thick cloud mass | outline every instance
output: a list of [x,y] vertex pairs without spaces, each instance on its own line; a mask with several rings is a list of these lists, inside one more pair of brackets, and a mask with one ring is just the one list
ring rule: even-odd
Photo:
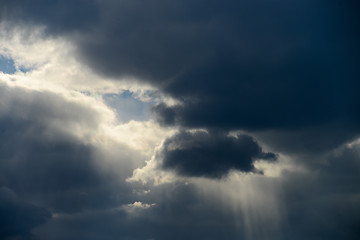
[[[359,144],[360,128],[360,20],[358,0],[225,0],[0,0],[1,29],[13,28],[24,33],[8,38],[18,42],[11,51],[0,43],[1,54],[14,63],[15,70],[1,76],[6,84],[0,84],[0,239],[37,239],[44,240],[77,239],[125,240],[210,239],[282,240],[293,239],[330,240],[334,239],[356,240],[360,238],[360,178]],[[110,110],[103,104],[116,105],[119,97],[115,94],[87,103],[77,87],[89,83],[89,95],[97,95],[95,79],[104,78],[111,83],[109,92],[116,93],[120,79],[139,86],[149,85],[161,95],[161,102],[151,108],[157,122],[178,133],[164,140],[167,135],[155,136],[158,131],[144,130],[144,142],[138,134],[143,123],[115,126],[116,120],[104,117]],[[37,57],[35,51],[29,51],[29,57],[12,52],[23,52],[22,43],[36,40],[26,29],[46,29],[41,37],[60,40],[49,42],[45,51],[58,60],[44,64],[46,58]],[[16,72],[21,66],[19,58],[24,58],[31,67],[24,73]],[[127,120],[141,119],[140,109],[120,119]],[[161,180],[133,183],[135,172],[140,182],[142,177]],[[62,55],[50,50],[70,46]],[[162,145],[155,149],[148,141],[160,142],[164,138]],[[242,174],[238,172],[259,172],[263,169],[264,174]],[[143,156],[154,152],[153,157],[146,162]],[[119,143],[128,141],[133,150]],[[111,106],[122,114],[122,107]],[[86,68],[86,74],[81,75],[82,67]],[[245,134],[234,136],[235,131]],[[48,76],[53,79],[43,83]]]
[[284,180],[285,200],[288,204],[288,216],[287,221],[284,227],[284,239],[303,239],[357,239],[360,235],[360,210],[359,197],[360,189],[359,185],[360,177],[360,152],[358,147],[350,148],[346,147],[331,155],[327,159],[326,163],[319,164],[311,167],[317,174],[286,174]]
[[207,132],[200,131],[195,133],[187,132],[181,132],[166,140],[159,155],[163,158],[162,167],[165,169],[172,169],[181,175],[190,176],[203,176],[213,178],[220,178],[227,174],[230,170],[238,170],[244,172],[256,171],[253,164],[256,159],[272,160],[276,159],[276,155],[272,153],[265,153],[254,139],[247,135],[227,136],[223,133]]
[[31,236],[30,232],[31,228],[43,223],[50,218],[50,213],[46,209],[24,202],[16,196],[17,195],[6,187],[0,187],[0,225],[1,223],[0,238],[5,239],[10,236],[20,236],[29,237]]
[[[42,92],[32,91],[0,84],[0,136],[1,140],[0,153],[0,218],[1,226],[0,239],[32,239],[32,232],[33,228],[50,220],[57,214],[71,214],[80,213],[88,209],[105,209],[127,203],[131,197],[131,192],[124,183],[125,175],[120,177],[99,169],[98,160],[100,147],[82,138],[78,132],[92,130],[87,136],[91,138],[97,134],[98,125],[101,121],[101,117],[95,109],[83,104],[72,102],[57,94],[47,91]],[[121,171],[131,175],[131,169],[124,163]],[[127,150],[120,143],[117,148]],[[103,156],[103,161],[112,156]],[[128,150],[128,161],[132,152]],[[115,198],[115,196],[118,191],[122,192]]]
[[5,16],[21,16],[48,26],[48,32],[56,34],[77,31],[74,40],[77,44],[83,60],[100,73],[112,76],[132,76],[151,83],[184,103],[182,107],[168,107],[160,105],[154,109],[162,123],[198,127],[247,128],[252,129],[297,127],[328,123],[357,125],[360,119],[358,112],[360,101],[357,92],[359,88],[359,30],[356,1],[267,1],[263,0],[249,1],[165,1],[161,0],[149,1],[36,1],[30,3],[26,1],[6,1],[1,9],[8,12]]
[[[182,105],[170,106],[162,103],[152,108],[157,120],[164,125],[179,125],[187,127],[218,128],[223,130],[242,129],[253,131],[274,129],[291,130],[332,126],[317,134],[321,139],[332,138],[340,143],[358,136],[360,117],[359,113],[360,101],[358,92],[360,75],[358,65],[360,65],[358,0],[341,1],[284,0],[270,1],[261,0],[251,1],[166,1],[162,0],[146,1],[139,0],[105,1],[38,1],[2,1],[1,8],[5,20],[22,20],[46,26],[48,34],[65,36],[77,46],[79,58],[100,74],[117,78],[131,77],[158,87],[162,92],[180,101]],[[338,134],[345,125],[349,134]],[[329,134],[334,129],[337,134]]]
[[98,14],[94,0],[56,0],[52,1],[42,0],[4,0],[0,2],[1,18],[4,19],[8,19],[17,22],[25,21],[29,23],[38,24],[51,25],[50,31],[53,33],[62,33],[82,28],[84,29],[88,28],[90,23],[94,23],[94,20],[97,18]]

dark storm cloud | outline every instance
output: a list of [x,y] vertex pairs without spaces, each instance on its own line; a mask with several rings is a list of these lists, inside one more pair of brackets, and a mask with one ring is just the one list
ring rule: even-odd
[[94,23],[98,15],[95,1],[91,0],[50,0],[52,1],[44,0],[4,0],[0,2],[0,11],[1,15],[0,19],[6,20],[10,20],[16,23],[23,23],[23,22],[35,24],[50,25],[48,32],[51,33],[67,33],[65,32],[81,29],[86,29],[90,27],[92,23]]
[[287,220],[284,226],[284,239],[352,239],[357,239],[360,235],[360,189],[359,185],[360,179],[360,151],[359,146],[352,148],[343,148],[329,155],[326,159],[326,163],[312,165],[312,169],[315,173],[286,174],[284,177],[285,201],[287,204]]
[[[22,236],[22,238],[55,239],[144,239],[247,239],[245,232],[246,224],[241,216],[235,223],[232,209],[218,205],[216,201],[209,201],[208,196],[203,196],[190,184],[173,184],[152,187],[150,193],[136,197],[122,185],[115,184],[92,165],[94,146],[82,143],[79,139],[58,129],[58,125],[74,126],[74,122],[93,128],[96,124],[96,117],[89,122],[86,109],[65,101],[61,98],[46,92],[32,92],[2,87],[0,97],[2,104],[0,109],[1,122],[0,126],[2,141],[0,152],[0,180],[3,187],[1,191],[1,223],[7,228],[1,233],[6,237]],[[287,174],[282,183],[286,203],[283,207],[287,213],[281,238],[275,235],[265,235],[270,239],[358,239],[358,208],[359,156],[355,149],[346,149],[338,153],[328,156],[326,165],[313,164],[311,170],[319,174]],[[224,156],[230,157],[222,162],[225,167],[246,168],[252,164],[247,157],[239,166],[235,156],[260,157],[267,158],[274,155],[264,153],[254,139],[245,135],[238,136],[238,140],[221,132],[184,132],[171,138],[165,143],[168,157],[172,155],[173,147],[182,149],[185,154],[191,155],[196,152],[213,160],[211,153],[218,154],[224,149]],[[157,203],[152,208],[139,210],[133,214],[117,207],[135,200],[147,203]],[[49,212],[54,212],[60,215],[49,219]],[[214,176],[211,168],[207,176]],[[172,156],[169,160],[180,160]],[[188,161],[184,166],[195,163]],[[119,194],[120,199],[112,198]]]
[[[18,9],[35,22],[47,25],[49,33],[58,28],[64,29],[61,33],[71,32],[76,26],[76,37],[72,38],[77,45],[83,60],[100,73],[112,76],[133,76],[156,85],[164,92],[183,102],[182,107],[159,106],[153,109],[166,124],[178,124],[191,127],[215,127],[231,129],[237,128],[248,129],[294,128],[331,123],[354,125],[358,127],[359,117],[359,70],[359,20],[356,10],[359,6],[357,1],[287,1],[283,0],[271,1],[260,0],[252,1],[170,1],[159,0],[149,1],[134,0],[132,1],[37,1],[33,2],[21,1],[5,1],[2,10]],[[14,10],[6,15],[24,18]]]
[[5,187],[0,187],[0,226],[1,224],[0,233],[0,239],[7,239],[11,236],[16,236],[16,239],[31,239],[32,234],[29,232],[32,228],[45,222],[50,218],[50,213],[45,209],[25,202],[18,198],[14,192],[9,189]]
[[[235,239],[274,239],[281,240],[294,239],[298,240],[303,239],[342,239],[357,240],[359,235],[359,221],[360,211],[358,182],[360,174],[358,150],[354,149],[345,149],[329,156],[327,165],[319,165],[312,169],[318,174],[306,172],[298,173],[287,173],[281,180],[272,178],[266,180],[266,176],[260,176],[268,183],[272,181],[277,182],[283,193],[284,203],[280,200],[284,214],[283,225],[277,230],[282,232],[259,233],[250,238],[246,233],[246,224],[243,217],[234,220],[234,209],[220,205],[216,198],[224,199],[224,196],[203,195],[191,184],[168,184],[152,187],[151,192],[145,195],[139,196],[140,201],[157,204],[153,207],[139,211],[137,215],[131,215],[121,210],[106,212],[98,212],[58,218],[39,228],[36,232],[40,239],[44,239],[48,236],[53,236],[52,239],[90,239],[127,239],[131,240],[148,239],[166,240],[171,239]],[[262,223],[258,227],[261,232],[269,222]],[[244,194],[241,188],[238,188],[239,194]]]
[[[275,239],[279,240],[294,239],[298,240],[303,239],[342,239],[357,240],[359,235],[360,210],[359,197],[360,190],[358,185],[360,173],[359,150],[355,149],[344,148],[326,157],[327,163],[314,166],[310,172],[285,173],[281,179],[269,178],[265,176],[260,176],[264,182],[278,185],[282,192],[279,198],[280,210],[284,214],[281,227],[272,232],[262,232],[270,222],[257,222],[258,226],[253,226],[260,231],[251,237],[246,232],[246,224],[244,216],[247,209],[242,209],[235,221],[234,209],[230,207],[225,196],[219,195],[205,195],[191,183],[187,184],[179,183],[166,184],[152,187],[148,194],[139,196],[140,201],[150,203],[156,203],[156,205],[148,209],[144,209],[133,215],[121,210],[106,212],[97,212],[57,218],[40,228],[36,232],[40,239],[48,239],[45,237],[57,233],[52,239],[87,239],[91,236],[95,239],[127,239],[131,240],[148,239],[166,240],[171,239],[257,239]],[[239,185],[238,194],[246,194]],[[219,204],[219,199],[224,199],[226,206]],[[261,211],[256,213],[262,215]]]
[[[344,5],[336,1],[278,1],[272,2],[260,0],[254,1],[228,1],[224,2],[212,1],[157,1],[96,1],[98,11],[93,12],[86,1],[41,1],[33,3],[19,2],[19,9],[35,21],[49,25],[49,31],[56,27],[71,31],[75,25],[82,34],[76,40],[84,60],[101,73],[113,76],[134,76],[154,84],[170,95],[183,101],[185,105],[181,108],[172,108],[177,124],[194,127],[261,128],[305,126],[327,122],[341,122],[347,124],[356,124],[360,120],[355,110],[360,106],[357,92],[359,75],[357,66],[359,62],[358,33],[355,13],[350,9],[357,4],[349,0]],[[97,20],[89,21],[87,15],[94,15]],[[164,111],[157,111],[161,116]]]
[[347,125],[329,124],[322,124],[324,125],[297,129],[286,129],[278,130],[258,131],[253,135],[262,142],[264,142],[274,151],[290,154],[301,155],[309,155],[309,161],[314,161],[314,155],[323,154],[331,150],[336,148],[345,142],[350,142],[356,139],[360,135],[359,130],[357,127]]
[[[193,133],[185,132],[168,139],[163,150],[163,168],[173,170],[185,176],[221,177],[231,169],[253,172],[253,159],[275,157],[270,153],[264,153],[258,144],[249,136],[240,136],[236,139],[212,131],[224,132],[233,129],[245,129],[266,145],[281,153],[297,154],[296,162],[308,168],[308,172],[296,174],[284,172],[282,177],[284,221],[279,238],[267,235],[268,239],[359,239],[359,153],[348,149],[336,154],[324,157],[330,150],[358,136],[360,119],[359,78],[359,1],[313,0],[196,1],[186,0],[167,1],[163,0],[46,1],[6,0],[0,3],[1,18],[10,22],[46,25],[48,34],[65,36],[76,45],[80,59],[98,73],[113,77],[134,77],[158,87],[162,92],[180,101],[183,105],[175,106],[158,105],[152,109],[161,124],[209,129],[209,133]],[[66,104],[49,94],[39,93],[40,99],[25,92],[0,91],[1,106],[13,106],[4,111],[1,117],[0,184],[18,197],[3,197],[10,194],[1,190],[1,207],[5,206],[11,216],[1,213],[1,222],[6,228],[2,236],[22,235],[27,238],[29,231],[49,218],[47,209],[65,214],[58,218],[53,218],[36,233],[43,239],[247,239],[242,221],[235,227],[233,215],[224,212],[223,208],[197,196],[195,190],[175,189],[165,185],[162,191],[153,190],[143,201],[158,203],[143,215],[133,216],[123,211],[100,211],[129,201],[131,194],[124,186],[116,184],[95,169],[92,165],[94,146],[86,144],[61,130],[55,132],[52,127],[74,128],[83,126],[95,130],[98,122],[93,113]],[[116,200],[114,192],[119,193],[121,200]],[[18,210],[25,218],[18,219]],[[19,100],[9,101],[13,95]]]
[[47,26],[47,33],[67,36],[77,47],[80,59],[101,75],[116,77],[131,76],[156,86],[164,93],[180,101],[182,105],[170,106],[162,103],[152,108],[155,118],[162,124],[197,128],[229,130],[234,129],[243,129],[254,132],[272,130],[260,136],[271,145],[286,152],[303,151],[326,151],[358,136],[360,127],[359,70],[360,61],[358,1],[326,1],[298,0],[289,2],[284,0],[270,1],[261,0],[249,1],[166,1],[162,0],[144,1],[140,0],[104,1],[18,1],[2,1],[1,7],[5,19],[27,20]]
[[201,131],[195,132],[189,132],[183,131],[167,139],[164,143],[158,157],[162,158],[162,168],[168,170],[175,170],[178,174],[186,176],[221,178],[228,174],[230,170],[238,170],[244,172],[255,172],[254,161],[258,159],[270,160],[275,160],[277,156],[273,153],[264,153],[256,140],[247,135],[228,136],[222,132],[205,132]]

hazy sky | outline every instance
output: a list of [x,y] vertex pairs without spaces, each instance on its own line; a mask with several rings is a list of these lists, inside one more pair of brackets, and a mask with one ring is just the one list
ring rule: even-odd
[[356,240],[360,238],[360,27],[359,1],[353,0],[132,0],[0,0],[0,240],[234,240]]

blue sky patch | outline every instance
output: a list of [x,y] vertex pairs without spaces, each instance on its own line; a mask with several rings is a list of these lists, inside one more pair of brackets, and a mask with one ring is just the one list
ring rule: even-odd
[[149,109],[150,103],[141,101],[133,96],[135,94],[127,90],[120,94],[107,94],[103,95],[103,99],[106,105],[110,107],[116,111],[117,117],[119,121],[124,123],[128,122],[132,120],[143,121],[149,119]]
[[12,74],[16,72],[16,68],[15,67],[14,62],[11,58],[7,58],[3,56],[0,55],[0,71],[7,74]]

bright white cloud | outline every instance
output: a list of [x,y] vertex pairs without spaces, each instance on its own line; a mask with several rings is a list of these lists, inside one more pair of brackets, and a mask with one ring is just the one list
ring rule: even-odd
[[[98,75],[88,67],[80,62],[77,56],[76,50],[72,43],[65,38],[47,36],[44,32],[45,28],[37,26],[26,27],[10,25],[3,21],[0,25],[0,55],[13,60],[14,61],[17,72],[9,77],[13,80],[21,82],[20,84],[34,88],[45,89],[62,87],[69,90],[85,91],[103,93],[118,93],[124,90],[130,90],[137,93],[138,97],[145,96],[147,91],[155,89],[148,85],[140,84],[134,79],[116,79],[103,77]],[[28,69],[25,73],[19,69]]]

